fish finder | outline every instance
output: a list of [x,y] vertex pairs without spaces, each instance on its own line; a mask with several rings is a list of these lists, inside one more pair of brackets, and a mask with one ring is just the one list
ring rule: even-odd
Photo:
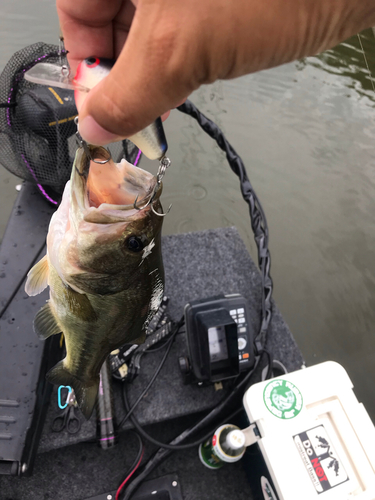
[[179,358],[179,363],[185,384],[194,383],[213,383],[232,378],[253,367],[255,359],[253,344],[254,333],[249,318],[248,306],[244,297],[239,294],[223,295],[192,301],[186,305],[184,310],[188,351],[188,355]]

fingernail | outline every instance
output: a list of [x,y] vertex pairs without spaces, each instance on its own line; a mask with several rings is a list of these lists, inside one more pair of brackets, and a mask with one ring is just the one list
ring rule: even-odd
[[88,115],[81,121],[79,121],[78,129],[81,136],[85,141],[91,144],[96,145],[105,145],[111,142],[115,142],[121,139],[118,135],[112,133],[106,130],[98,124],[92,116]]

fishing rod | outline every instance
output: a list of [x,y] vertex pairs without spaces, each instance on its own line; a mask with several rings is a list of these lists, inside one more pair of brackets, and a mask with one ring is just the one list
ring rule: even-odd
[[[374,80],[367,58],[364,48],[363,44],[362,43],[360,34],[358,33],[357,35],[359,42],[364,58],[365,63],[369,74],[369,78],[375,95],[375,87]],[[375,38],[375,27],[372,28],[372,30]]]

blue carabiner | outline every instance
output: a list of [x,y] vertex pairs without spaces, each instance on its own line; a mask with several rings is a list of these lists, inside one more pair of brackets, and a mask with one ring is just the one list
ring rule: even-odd
[[[64,409],[67,407],[70,393],[72,392],[72,388],[69,386],[60,385],[58,389],[58,405],[60,409]],[[64,407],[61,403],[61,389],[64,389],[62,388],[66,388],[69,390],[68,393]]]

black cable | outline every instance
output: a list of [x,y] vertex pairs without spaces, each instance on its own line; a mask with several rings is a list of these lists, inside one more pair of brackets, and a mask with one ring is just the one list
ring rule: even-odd
[[184,322],[184,315],[177,324],[174,331],[172,335],[168,341],[169,345],[150,381],[137,400],[129,411],[124,417],[117,428],[120,429],[123,425],[130,417],[135,409],[138,405],[144,396],[148,391],[156,379],[163,366],[170,351],[175,337]]
[[144,445],[140,436],[136,431],[130,430],[130,432],[136,436],[138,440],[139,446],[138,452],[136,457],[132,464],[129,468],[124,477],[119,483],[119,484],[118,488],[123,482],[132,470],[134,469],[138,462],[142,454],[143,449]]
[[165,348],[168,343],[170,339],[166,339],[159,347],[153,348],[154,349],[149,348],[144,351],[144,354],[157,352]]
[[[205,427],[219,415],[224,408],[230,404],[232,397],[234,398],[238,393],[239,390],[249,382],[251,377],[254,373],[260,361],[260,357],[259,356],[252,371],[248,373],[234,389],[232,393],[226,397],[223,401],[212,410],[201,420],[189,429],[187,429],[169,443],[171,445],[177,445],[189,437],[195,434]],[[139,487],[142,482],[167,458],[172,454],[174,450],[162,448],[160,448],[155,454],[145,465],[143,470],[127,487],[123,500],[129,500],[133,494]],[[228,417],[222,422],[226,422]]]
[[[192,448],[198,446],[203,442],[210,438],[214,433],[217,427],[216,427],[194,442],[182,445],[173,445],[161,442],[157,440],[148,434],[142,427],[139,422],[134,415],[130,416],[131,421],[138,432],[147,440],[156,446],[170,450],[184,450]],[[126,383],[123,386],[123,395],[125,407],[128,412],[130,407],[126,392]],[[240,407],[230,415],[226,418],[228,419],[232,418],[238,414],[244,408]]]
[[[168,343],[170,339],[170,337],[165,337],[163,340],[163,343],[158,347],[156,347],[152,349],[153,345],[152,345],[144,351],[144,354],[157,352],[163,349]],[[184,333],[187,331],[184,329],[182,329],[183,325],[183,323],[180,327],[179,331],[180,333]],[[156,344],[160,344],[161,341],[160,341]]]
[[[195,433],[202,429],[212,422],[223,409],[230,404],[230,403],[237,395],[242,388],[243,387],[248,388],[247,384],[259,364],[260,359],[259,357],[254,367],[242,380],[238,385],[234,387],[226,397],[207,415],[193,427]],[[134,415],[128,413],[129,416],[133,424],[142,435],[146,439],[158,446],[170,450],[183,450],[200,444],[204,438],[201,438],[199,442],[183,445],[176,446],[170,443],[168,444],[157,441],[146,433],[140,425],[137,419]],[[126,387],[124,383],[123,387],[124,405],[127,411],[129,410],[129,404],[126,393]],[[185,439],[193,434],[188,429],[187,432],[183,439]],[[132,411],[134,406],[133,404]]]
[[[146,463],[142,472],[128,486],[125,492],[125,494],[122,500],[129,500],[135,491],[146,478],[150,475],[153,470],[157,467],[167,458],[173,453],[173,450],[163,448],[159,448],[159,449],[151,459]],[[215,428],[209,432],[206,436],[204,436],[195,444],[193,445],[198,446],[203,443],[208,439],[212,437],[217,428],[229,421],[242,411],[244,411],[244,408],[239,408],[223,419],[215,425]],[[171,442],[177,441],[182,435],[180,435]]]
[[264,354],[266,354],[268,358],[268,368],[265,380],[272,378],[273,359],[273,353],[268,350],[264,348],[263,350]]

